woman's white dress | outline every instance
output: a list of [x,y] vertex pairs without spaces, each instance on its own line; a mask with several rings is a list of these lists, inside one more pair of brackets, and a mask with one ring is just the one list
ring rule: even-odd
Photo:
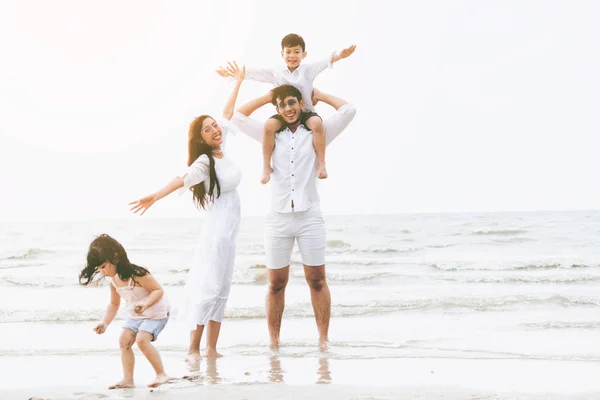
[[[196,325],[206,325],[210,320],[221,322],[224,316],[225,308],[230,290],[235,258],[236,242],[240,221],[240,201],[237,190],[242,176],[241,170],[226,156],[221,159],[215,158],[215,170],[220,183],[221,193],[219,197],[207,205],[201,233],[196,244],[185,288],[185,298],[181,315],[190,330],[196,329]],[[209,158],[205,155],[201,155],[186,171],[184,177],[184,191],[203,181],[208,194],[210,180],[209,173]],[[233,128],[228,120],[224,120],[219,123],[222,129],[224,145]]]

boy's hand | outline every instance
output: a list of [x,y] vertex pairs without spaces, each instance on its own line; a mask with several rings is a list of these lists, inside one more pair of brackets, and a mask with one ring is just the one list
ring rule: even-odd
[[356,45],[352,45],[340,51],[340,57],[343,59],[348,57],[353,54],[356,48]]
[[107,326],[106,323],[102,322],[101,321],[94,329],[94,331],[98,334],[103,334],[106,330]]
[[226,78],[231,76],[231,75],[226,68],[219,66],[219,67],[216,71],[219,76]]
[[148,307],[145,303],[137,303],[134,308],[134,312],[138,314],[142,314]]

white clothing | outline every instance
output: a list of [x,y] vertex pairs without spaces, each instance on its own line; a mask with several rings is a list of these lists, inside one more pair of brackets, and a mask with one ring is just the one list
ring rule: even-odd
[[304,103],[304,110],[315,111],[312,99],[313,82],[316,77],[327,68],[333,68],[332,59],[335,54],[333,52],[330,56],[318,62],[312,63],[301,64],[291,73],[286,66],[280,69],[266,68],[249,68],[246,72],[246,79],[254,80],[271,84],[277,86],[286,84],[294,86],[301,92]]
[[[219,180],[221,191],[221,196],[208,203],[201,233],[198,239],[185,286],[185,302],[182,308],[182,316],[185,320],[190,330],[196,329],[196,325],[206,325],[210,320],[221,322],[223,318],[226,304],[230,290],[235,258],[236,240],[240,222],[240,199],[237,191],[242,175],[241,170],[226,156],[221,159],[214,158],[216,174]],[[204,182],[207,192],[210,184],[209,171],[209,158],[205,155],[201,155],[193,164],[189,166],[183,176],[184,184],[184,191],[195,185]],[[220,122],[223,134],[224,145],[232,128],[229,121],[224,120]]]
[[[293,133],[288,127],[275,134],[275,146],[272,156],[272,164],[273,170],[271,182],[271,209],[278,213],[300,212],[319,204],[320,200],[317,188],[317,164],[316,153],[313,146],[312,132],[301,124]],[[345,104],[339,108],[334,115],[323,122],[326,138],[326,144],[329,145],[346,127],[352,120],[356,113],[356,108],[350,104]],[[241,132],[258,141],[262,141],[263,129],[263,123],[237,112],[236,112],[231,121]]]
[[325,223],[319,206],[314,206],[305,211],[292,213],[279,213],[271,211],[266,218],[265,231],[265,244],[267,259],[267,269],[279,269],[290,265],[295,238],[297,240],[303,264],[309,266],[320,266],[325,264],[326,256],[326,232]]

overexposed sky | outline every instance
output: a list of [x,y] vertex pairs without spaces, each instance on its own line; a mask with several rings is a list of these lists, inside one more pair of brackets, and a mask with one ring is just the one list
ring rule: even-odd
[[[213,71],[230,58],[250,66],[282,66],[279,43],[285,33],[299,33],[307,40],[308,62],[355,43],[357,52],[317,78],[315,86],[355,103],[359,112],[350,127],[327,149],[329,179],[319,184],[325,214],[440,212],[570,209],[599,208],[600,190],[595,174],[600,170],[599,149],[600,72],[600,3],[593,1],[314,1],[290,2],[259,0],[169,2],[165,1],[0,1],[0,219],[129,217],[127,202],[158,189],[185,167],[187,130],[191,120],[202,112],[219,116],[231,86]],[[260,185],[261,145],[240,136],[231,139],[229,152],[245,172],[240,188],[244,215],[264,215],[267,211],[268,187]],[[154,205],[147,217],[177,217],[197,215],[189,196],[172,196]],[[238,105],[269,90],[269,85],[246,81],[239,96]],[[325,105],[316,106],[324,117],[332,113]],[[266,106],[258,115],[267,118],[274,110]]]

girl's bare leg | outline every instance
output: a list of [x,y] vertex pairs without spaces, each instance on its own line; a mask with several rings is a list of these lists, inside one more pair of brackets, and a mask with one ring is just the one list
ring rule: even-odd
[[109,386],[109,389],[130,388],[135,388],[134,379],[134,372],[135,358],[132,347],[136,340],[136,335],[131,329],[123,329],[119,341],[123,373],[123,379],[113,385]]

